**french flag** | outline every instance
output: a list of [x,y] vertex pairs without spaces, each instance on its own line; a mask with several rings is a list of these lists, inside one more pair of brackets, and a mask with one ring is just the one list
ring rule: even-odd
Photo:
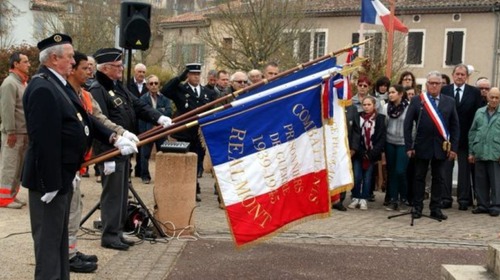
[[237,246],[248,245],[253,242],[265,239],[297,223],[317,218],[324,218],[330,216],[330,203],[321,107],[321,81],[286,87],[273,93],[264,95],[255,94],[247,98],[235,102],[234,107],[200,119],[200,126],[212,160],[220,193],[226,208],[226,212],[233,238]]
[[[386,30],[389,30],[390,20],[390,11],[378,0],[362,0],[361,17],[361,23],[367,23],[372,24],[381,25],[385,26]],[[394,16],[394,30],[401,31],[399,32],[407,33],[408,29],[399,19]]]

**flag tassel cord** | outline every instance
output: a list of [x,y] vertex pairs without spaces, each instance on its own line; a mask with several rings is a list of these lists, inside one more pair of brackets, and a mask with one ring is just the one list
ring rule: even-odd
[[[277,75],[246,87],[235,92],[231,95],[226,95],[197,108],[177,117],[172,120],[173,124],[166,128],[159,126],[153,128],[137,136],[140,140],[137,144],[138,147],[155,141],[170,135],[184,130],[194,126],[198,125],[198,119],[205,116],[224,110],[231,107],[231,104],[227,104],[211,109],[212,107],[232,98],[236,97],[260,86],[268,83],[272,81],[291,74],[314,64],[339,55],[348,51],[357,46],[363,45],[373,38],[368,39],[357,43],[351,44],[347,47],[330,53],[292,68],[280,73]],[[83,167],[105,161],[120,154],[119,149],[113,148],[90,159],[82,164]]]

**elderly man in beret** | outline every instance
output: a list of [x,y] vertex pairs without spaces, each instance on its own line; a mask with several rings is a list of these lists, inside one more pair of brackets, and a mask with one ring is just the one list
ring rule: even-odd
[[32,236],[34,241],[36,265],[35,270],[35,279],[69,279],[68,242],[68,218],[71,198],[73,193],[73,182],[93,138],[111,144],[120,149],[122,154],[130,154],[137,150],[136,144],[123,137],[117,137],[116,133],[106,128],[86,112],[79,99],[66,80],[75,62],[71,36],[63,34],[55,34],[38,43],[40,61],[42,65],[37,75],[33,77],[26,89],[23,99],[29,144],[24,163],[23,186],[29,189],[29,200]]
[[[96,79],[89,89],[93,97],[99,105],[103,114],[107,116],[109,120],[129,131],[136,132],[138,118],[146,122],[157,124],[167,127],[171,124],[171,119],[140,100],[122,85],[123,66],[121,50],[114,48],[104,48],[98,50],[94,55],[97,65]],[[112,249],[121,250],[126,250],[135,243],[123,237],[123,230],[127,215],[127,208],[130,156],[118,156],[100,165],[103,190],[101,196],[101,217],[103,225],[103,230],[101,240],[101,246]],[[94,147],[95,154],[99,154],[113,148],[109,145],[97,143]]]

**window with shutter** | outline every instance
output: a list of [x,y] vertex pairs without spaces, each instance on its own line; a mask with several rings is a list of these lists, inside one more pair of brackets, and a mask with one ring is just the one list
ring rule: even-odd
[[446,34],[446,48],[445,63],[447,66],[451,66],[459,64],[463,62],[463,53],[464,39],[465,31],[448,31]]
[[409,32],[408,35],[408,42],[407,49],[406,64],[413,65],[418,65],[422,64],[422,56],[423,44],[424,32]]

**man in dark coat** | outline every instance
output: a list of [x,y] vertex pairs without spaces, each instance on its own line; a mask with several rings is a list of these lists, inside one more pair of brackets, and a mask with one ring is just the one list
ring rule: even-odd
[[[473,202],[472,197],[471,185],[472,181],[471,170],[471,165],[468,161],[468,134],[474,118],[476,111],[481,107],[482,99],[480,91],[475,87],[466,84],[469,74],[468,69],[466,65],[461,64],[454,67],[452,75],[453,83],[442,88],[441,93],[454,98],[455,104],[459,119],[460,129],[460,136],[457,155],[458,167],[457,194],[457,201],[459,205],[459,210],[466,211]],[[445,186],[443,194],[443,208],[450,208],[452,205],[452,178],[454,163],[452,160],[446,164],[446,173]]]
[[[136,132],[138,118],[148,122],[159,124],[165,127],[171,125],[171,119],[141,101],[124,87],[121,83],[123,71],[122,54],[121,50],[114,48],[105,48],[97,51],[94,55],[97,65],[96,80],[90,87],[91,94],[100,107],[103,113],[111,121],[129,131]],[[101,215],[103,226],[101,241],[101,246],[112,249],[126,250],[135,243],[123,238],[123,228],[126,222],[130,156],[118,156],[98,166],[101,168],[103,190],[101,196]],[[95,154],[99,154],[112,148],[111,146],[97,143],[94,147]]]
[[26,155],[22,180],[23,186],[29,189],[29,202],[32,234],[34,241],[36,265],[35,270],[35,279],[69,279],[68,242],[68,219],[70,203],[73,191],[72,182],[84,159],[84,155],[94,137],[103,142],[118,145],[118,143],[125,145],[124,153],[130,152],[137,147],[129,140],[120,141],[123,137],[117,138],[115,133],[101,125],[97,120],[87,114],[74,91],[68,85],[66,79],[74,63],[72,41],[69,36],[62,34],[55,34],[38,43],[40,54],[41,68],[28,85],[23,100],[29,141],[29,145]]
[[[175,104],[177,109],[176,114],[178,116],[204,105],[216,99],[216,95],[215,92],[205,87],[200,85],[201,64],[197,63],[186,64],[186,68],[181,75],[172,79],[161,89],[161,93],[172,100]],[[190,151],[196,153],[198,156],[198,174],[202,165],[205,151],[200,142],[198,131],[199,127],[196,126],[172,135],[172,137],[179,141],[190,142]],[[196,200],[201,202],[199,182],[197,183],[196,192]]]
[[[431,165],[432,184],[431,187],[430,216],[440,220],[444,220],[448,217],[441,212],[441,198],[444,181],[446,160],[455,160],[458,147],[459,127],[459,123],[457,114],[453,99],[440,93],[441,86],[441,73],[432,70],[427,76],[427,92],[423,92],[420,96],[413,97],[408,108],[404,124],[404,134],[407,153],[409,157],[414,157],[415,161],[415,178],[413,202],[413,218],[420,218],[422,214],[425,186],[425,178],[428,170],[429,162]],[[416,127],[416,134],[415,138],[411,137],[414,126]]]

